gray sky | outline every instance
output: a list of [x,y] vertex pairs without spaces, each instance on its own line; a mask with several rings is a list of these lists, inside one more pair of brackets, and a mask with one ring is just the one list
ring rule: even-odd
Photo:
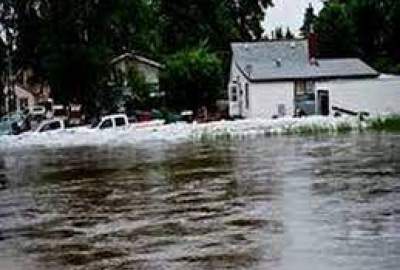
[[302,26],[304,15],[305,9],[311,2],[313,5],[317,15],[323,5],[321,0],[273,0],[275,7],[271,8],[267,10],[266,19],[264,23],[265,28],[267,33],[269,33],[277,27],[282,26],[285,30],[288,26],[292,31],[297,33],[299,28]]

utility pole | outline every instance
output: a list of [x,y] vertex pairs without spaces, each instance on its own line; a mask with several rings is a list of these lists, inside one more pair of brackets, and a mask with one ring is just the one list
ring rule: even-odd
[[6,95],[6,100],[7,102],[6,107],[7,113],[13,112],[15,109],[15,83],[13,71],[12,47],[12,43],[8,46],[7,51],[7,68],[8,68],[6,84],[7,88]]
[[10,5],[10,15],[9,13],[10,19],[10,24],[9,29],[6,29],[7,54],[7,75],[6,84],[7,88],[6,95],[6,112],[8,113],[12,112],[16,110],[16,103],[15,84],[15,80],[13,62],[13,55],[15,43],[15,34],[16,29],[15,12],[13,5]]

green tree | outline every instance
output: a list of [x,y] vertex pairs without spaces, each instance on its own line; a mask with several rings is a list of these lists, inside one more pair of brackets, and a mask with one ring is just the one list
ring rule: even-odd
[[190,0],[184,0],[168,1],[166,0],[161,2],[161,10],[162,18],[161,22],[163,35],[163,42],[164,52],[169,53],[174,53],[179,50],[197,46],[203,41],[207,41],[208,46],[214,50],[224,50],[228,49],[229,41],[239,38],[239,34],[235,26],[234,18],[231,15],[230,11],[223,1],[207,0],[202,1]]
[[18,28],[19,36],[18,48],[19,58],[23,60],[22,66],[31,68],[41,77],[49,81],[54,96],[57,102],[65,103],[76,101],[84,104],[88,112],[95,108],[95,100],[103,89],[107,89],[106,85],[108,73],[108,66],[111,58],[133,48],[148,54],[157,54],[160,42],[157,34],[158,28],[154,28],[154,22],[156,14],[155,2],[144,0],[116,0],[112,1],[84,0],[71,0],[67,1],[49,0],[39,0],[35,1],[21,0],[16,8],[19,15]]
[[252,40],[261,40],[264,30],[261,24],[265,17],[265,10],[273,6],[273,0],[239,0],[237,1],[227,1],[226,5],[230,8],[235,24],[236,22],[236,27],[239,31],[240,35],[240,39],[245,41]]
[[195,111],[202,105],[213,106],[216,99],[223,85],[221,80],[222,74],[222,67],[221,62],[215,53],[211,53],[205,48],[197,48],[182,51],[172,55],[166,60],[166,67],[162,82],[162,86],[167,92],[167,102],[169,106],[180,110],[187,109],[191,109]]
[[275,34],[274,39],[279,40],[285,39],[284,38],[284,34],[282,28],[283,27],[277,27],[274,32]]
[[292,33],[289,27],[288,26],[286,31],[285,38],[285,39],[290,40],[295,38],[294,34]]
[[302,27],[300,29],[301,35],[304,37],[308,37],[309,34],[314,26],[316,18],[317,18],[314,12],[314,9],[311,3],[310,3],[308,7],[307,7],[304,15],[304,19]]
[[[400,33],[400,2],[396,0],[331,0],[325,2],[324,8],[317,18],[317,23],[319,27],[317,31],[321,39],[320,48],[322,56],[356,56],[363,59],[380,71],[394,73],[400,73],[400,51],[397,40]],[[334,26],[330,29],[329,25]]]
[[1,38],[0,41],[0,116],[2,115],[5,109],[4,106],[5,99],[3,90],[5,86],[6,66],[5,59],[6,61],[6,56],[5,51],[6,53],[6,48]]
[[325,5],[315,23],[315,30],[318,36],[318,40],[319,44],[318,48],[320,57],[341,57],[356,56],[356,39],[354,25],[344,5],[335,1]]
[[197,46],[205,40],[212,51],[228,50],[231,41],[244,41],[257,40],[261,39],[264,30],[261,24],[264,18],[266,9],[272,6],[272,0],[240,0],[236,1],[220,0],[205,0],[201,1],[191,0],[181,0],[169,1],[166,0],[162,1],[160,10],[162,17],[161,23],[163,31],[163,45],[167,52],[175,52],[178,50]]
[[385,38],[385,29],[388,25],[385,19],[389,10],[385,11],[382,4],[383,1],[377,0],[360,0],[354,1],[354,0],[345,5],[344,5],[347,9],[353,23],[355,32],[354,33],[357,38],[357,44],[361,56],[365,59],[374,59],[383,49],[383,42]]

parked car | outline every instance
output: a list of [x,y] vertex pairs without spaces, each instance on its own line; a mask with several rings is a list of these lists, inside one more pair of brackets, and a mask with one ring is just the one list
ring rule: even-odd
[[12,126],[10,124],[3,122],[1,123],[0,124],[0,136],[7,135],[12,135],[13,133]]
[[115,115],[110,115],[102,117],[96,121],[92,123],[92,129],[96,129],[100,130],[116,128],[126,127],[130,124],[129,123],[128,117],[124,114],[113,114]]
[[42,122],[34,132],[36,133],[51,132],[63,130],[67,129],[66,128],[65,121],[62,119],[52,119],[54,120],[49,120]]
[[163,120],[155,120],[142,122],[138,122],[130,125],[128,117],[124,114],[113,114],[115,115],[111,115],[105,116],[92,123],[92,124],[91,128],[95,130],[101,130],[117,128],[128,128],[126,127],[135,128],[146,128],[157,127],[162,125],[166,122]]
[[20,113],[15,113],[13,114],[7,115],[0,118],[0,135],[16,135],[22,132],[27,130],[27,124],[26,117],[24,114]]

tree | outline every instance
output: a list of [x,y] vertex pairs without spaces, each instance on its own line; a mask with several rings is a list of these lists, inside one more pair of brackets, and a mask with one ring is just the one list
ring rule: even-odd
[[2,39],[0,37],[0,116],[4,113],[5,109],[4,107],[5,99],[3,90],[5,86],[6,66],[5,59],[6,61],[6,56],[5,51],[6,53],[6,47],[4,44]]
[[283,32],[282,27],[279,27],[275,28],[275,37],[273,37],[277,40],[281,40],[284,39],[284,35]]
[[202,42],[206,40],[210,50],[217,51],[228,50],[231,41],[248,41],[261,39],[264,30],[261,24],[265,15],[265,9],[273,5],[271,0],[240,0],[236,1],[220,0],[205,0],[201,1],[191,0],[180,0],[172,1],[162,0],[160,10],[162,18],[161,22],[163,35],[163,43],[167,53],[173,53],[178,50],[197,46]]
[[385,38],[385,29],[388,24],[385,18],[390,11],[383,8],[382,1],[378,0],[359,0],[353,1],[345,6],[349,11],[354,25],[355,33],[357,37],[357,44],[360,50],[361,56],[366,59],[374,59],[383,49],[383,42]]
[[55,101],[66,104],[72,101],[84,104],[87,111],[92,111],[96,105],[94,101],[101,91],[107,88],[108,66],[111,58],[133,48],[147,54],[157,54],[160,42],[157,33],[158,29],[153,27],[157,9],[153,6],[156,2],[144,0],[116,0],[112,1],[84,0],[71,0],[67,1],[49,0],[21,0],[16,7],[18,18],[18,49],[19,59],[23,60],[22,66],[32,68],[37,76],[49,81]]
[[315,23],[315,31],[318,37],[319,49],[318,53],[320,57],[347,57],[356,55],[356,41],[354,25],[344,5],[334,2],[325,5]]
[[288,26],[286,31],[285,38],[285,39],[289,40],[294,39],[294,35],[291,31],[289,27]]
[[302,27],[300,29],[301,35],[304,37],[308,37],[309,34],[314,26],[316,18],[317,18],[314,12],[314,9],[311,3],[310,3],[308,7],[307,7],[304,15],[304,19]]
[[202,42],[206,41],[211,50],[227,50],[231,40],[239,39],[239,32],[235,27],[235,22],[230,11],[224,1],[206,0],[202,1],[190,0],[185,0],[169,1],[165,0],[161,2],[161,14],[162,18],[161,22],[163,35],[163,45],[165,53],[174,53],[180,50],[197,46]]
[[15,101],[15,95],[14,88],[15,84],[16,62],[15,51],[17,34],[16,27],[16,18],[17,18],[15,6],[16,6],[16,0],[5,0],[0,3],[0,48],[2,52],[0,54],[1,58],[0,63],[0,92],[1,90],[0,99],[1,104],[0,107],[0,114],[3,109],[2,107],[5,100],[5,96],[3,90],[5,85],[7,87],[8,106],[10,109],[14,109],[16,104]]
[[380,71],[394,73],[400,73],[400,51],[397,40],[400,33],[400,2],[396,0],[330,0],[325,2],[324,8],[316,20],[316,26],[320,41],[320,51],[323,56],[355,56],[363,59]]
[[240,39],[245,41],[254,40],[261,40],[264,30],[261,24],[265,17],[265,10],[268,8],[273,6],[273,0],[238,0],[236,1],[229,1],[225,4],[229,6],[229,7],[236,23],[236,28],[239,29]]
[[210,53],[207,48],[201,47],[182,51],[168,57],[166,63],[166,67],[162,82],[162,86],[167,92],[167,102],[169,106],[179,110],[188,109],[195,111],[202,106],[212,106],[222,87],[222,67],[221,62],[215,53]]

